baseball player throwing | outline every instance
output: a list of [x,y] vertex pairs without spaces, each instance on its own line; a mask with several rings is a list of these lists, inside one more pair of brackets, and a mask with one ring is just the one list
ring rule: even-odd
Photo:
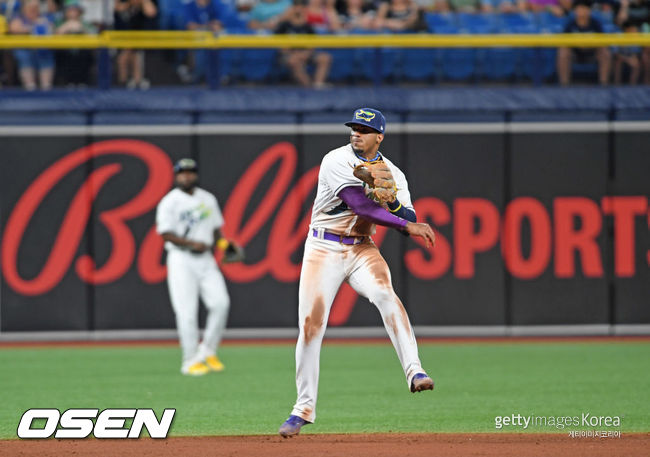
[[406,179],[402,171],[378,151],[385,134],[385,119],[381,112],[367,107],[355,111],[352,120],[344,125],[351,127],[350,144],[331,151],[323,158],[319,173],[317,193],[313,208],[309,233],[306,241],[299,288],[299,336],[296,349],[296,372],[297,400],[289,417],[279,429],[280,436],[287,437],[299,434],[301,427],[314,422],[318,387],[320,350],[332,303],[342,282],[346,280],[361,295],[368,298],[379,310],[390,338],[395,348],[411,392],[433,389],[434,383],[422,368],[418,355],[417,344],[407,313],[392,287],[389,268],[370,236],[375,233],[376,224],[391,227],[413,236],[423,237],[428,247],[435,242],[435,236],[429,224],[417,223]]
[[[168,286],[172,306],[175,313],[182,354],[181,373],[194,376],[203,375],[211,371],[222,371],[224,366],[216,354],[225,326],[230,302],[224,279],[218,268],[213,254],[215,243],[219,249],[226,250],[235,245],[223,238],[220,230],[224,221],[215,196],[198,186],[198,168],[194,159],[182,159],[174,166],[176,186],[158,204],[156,218],[157,232],[164,238],[167,252]],[[199,345],[198,308],[199,295],[208,310],[203,340]]]

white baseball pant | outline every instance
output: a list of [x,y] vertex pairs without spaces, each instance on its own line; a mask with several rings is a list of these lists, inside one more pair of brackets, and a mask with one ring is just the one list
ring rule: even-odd
[[[177,250],[172,250],[168,252],[167,261],[168,275],[167,279],[169,292],[172,305],[176,318],[176,323],[182,351],[182,370],[197,362],[204,360],[207,356],[215,355],[225,328],[230,302],[224,279],[211,252],[196,255],[189,252]],[[207,309],[206,324],[202,342],[199,346],[198,309],[200,297]]]
[[346,245],[336,242],[318,239],[312,236],[310,231],[305,247],[299,287],[299,335],[296,348],[296,373],[297,401],[291,413],[310,422],[314,422],[318,388],[320,351],[332,303],[343,281],[347,280],[357,293],[369,299],[378,309],[381,314],[384,324],[404,371],[409,389],[413,375],[423,371],[418,355],[417,343],[407,314],[401,302],[393,290],[389,268],[375,244],[371,240],[355,245]]

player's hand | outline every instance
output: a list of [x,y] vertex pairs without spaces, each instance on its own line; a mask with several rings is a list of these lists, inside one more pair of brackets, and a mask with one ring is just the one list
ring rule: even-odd
[[190,250],[191,251],[195,253],[202,253],[207,251],[210,250],[210,246],[204,243],[195,241],[190,241],[187,245],[187,246]]
[[405,228],[408,233],[412,236],[417,236],[421,237],[425,240],[427,248],[435,245],[435,234],[429,224],[423,223],[418,223],[408,222]]

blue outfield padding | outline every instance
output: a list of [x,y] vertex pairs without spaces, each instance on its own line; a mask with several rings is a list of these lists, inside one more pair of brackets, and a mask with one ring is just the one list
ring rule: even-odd
[[269,113],[265,114],[255,113],[235,113],[213,112],[204,112],[198,116],[198,124],[270,124],[283,123],[292,124],[296,123],[297,119],[296,115],[285,113]]
[[412,88],[389,86],[377,87],[366,85],[315,90],[292,87],[224,88],[217,90],[191,88],[155,89],[144,91],[111,90],[103,91],[90,89],[82,91],[55,90],[47,93],[30,93],[14,90],[5,90],[0,97],[0,113],[52,113],[52,122],[54,126],[61,113],[78,113],[82,115],[108,111],[113,113],[150,111],[156,113],[220,113],[224,114],[239,113],[246,117],[271,114],[313,114],[329,112],[346,112],[361,106],[374,106],[382,110],[404,113],[411,111],[462,111],[466,112],[485,111],[586,110],[650,110],[650,86],[611,87],[526,87],[506,88],[465,87],[445,88],[436,87]]
[[343,124],[351,119],[353,113],[353,109],[348,111],[342,111],[322,113],[307,113],[302,116],[303,123],[308,124],[320,123],[335,124],[340,123],[344,132],[346,128]]
[[483,112],[469,113],[458,111],[439,112],[431,111],[424,111],[420,112],[411,112],[405,117],[405,122],[410,123],[500,123],[505,122],[505,113],[501,112]]
[[91,120],[94,125],[189,125],[193,123],[192,115],[190,113],[176,112],[163,113],[145,110],[143,111],[102,111],[95,113]]
[[548,111],[526,112],[521,112],[513,113],[511,117],[511,122],[589,122],[608,121],[608,112],[592,110],[579,111],[575,110],[557,111],[550,110]]
[[82,112],[29,112],[19,111],[17,112],[5,111],[0,113],[0,125],[7,126],[26,126],[49,125],[63,126],[80,125],[86,125],[88,122],[88,116]]
[[615,115],[616,120],[621,121],[646,121],[650,120],[650,110],[646,109],[632,109],[626,110],[617,111]]

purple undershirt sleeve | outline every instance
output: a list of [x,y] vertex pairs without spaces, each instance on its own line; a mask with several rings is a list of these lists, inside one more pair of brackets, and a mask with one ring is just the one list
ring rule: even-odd
[[338,196],[350,209],[360,217],[373,223],[398,229],[402,229],[407,225],[408,221],[392,214],[376,202],[367,198],[361,186],[348,186],[339,191]]

